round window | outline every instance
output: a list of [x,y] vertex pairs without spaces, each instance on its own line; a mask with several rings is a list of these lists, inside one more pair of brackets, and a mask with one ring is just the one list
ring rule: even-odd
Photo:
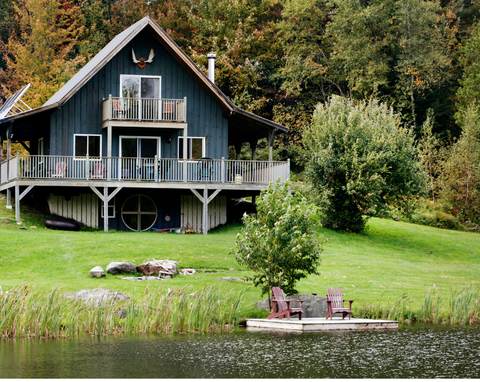
[[157,209],[155,204],[152,199],[144,195],[133,195],[124,202],[121,213],[122,219],[127,228],[133,231],[145,231],[151,228],[154,224],[157,218]]

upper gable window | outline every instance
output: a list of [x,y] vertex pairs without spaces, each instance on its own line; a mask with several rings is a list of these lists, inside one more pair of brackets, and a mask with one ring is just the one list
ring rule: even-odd
[[161,80],[161,76],[151,76],[129,75],[120,75],[120,93],[123,98],[138,98],[147,99],[145,98],[157,99],[161,98],[160,90]]
[[86,157],[87,155],[90,157],[101,157],[101,135],[79,134],[74,134],[74,153],[75,157]]

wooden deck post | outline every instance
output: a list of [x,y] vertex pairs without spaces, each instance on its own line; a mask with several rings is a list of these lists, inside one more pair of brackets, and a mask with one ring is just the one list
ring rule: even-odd
[[273,147],[275,134],[275,130],[272,130],[268,133],[267,138],[269,149],[269,161],[272,162],[273,160]]
[[188,151],[187,153],[188,147],[187,141],[188,137],[188,129],[187,125],[186,125],[183,132],[183,182],[187,183],[187,169]]
[[17,224],[19,224],[21,223],[20,218],[20,196],[19,187],[21,187],[17,184],[16,186],[15,184],[15,218],[17,222]]
[[225,183],[225,159],[226,158],[222,157],[221,168],[221,182],[224,183]]
[[[111,181],[112,167],[111,159],[112,157],[112,127],[110,123],[109,123],[107,127],[107,179]],[[120,173],[119,176],[120,178]]]
[[256,147],[257,149],[258,140],[255,139],[255,140],[250,141],[250,145],[252,152],[252,160],[256,160],[257,156]]
[[209,227],[208,210],[208,190],[206,187],[203,192],[203,225],[203,233],[205,236],[208,232]]
[[103,204],[104,202],[104,232],[108,232],[109,228],[109,224],[108,209],[108,187],[104,187]]
[[11,148],[11,141],[13,126],[13,121],[12,121],[7,128],[7,163],[6,167],[7,177],[6,176],[7,182],[10,178],[10,173],[9,168],[10,168]]

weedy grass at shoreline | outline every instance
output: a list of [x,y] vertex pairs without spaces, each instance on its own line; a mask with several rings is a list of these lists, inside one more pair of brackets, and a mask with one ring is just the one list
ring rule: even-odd
[[98,336],[120,334],[169,333],[212,333],[231,332],[239,327],[239,308],[244,293],[231,290],[226,294],[216,288],[206,287],[196,291],[188,285],[183,288],[169,288],[163,284],[155,288],[149,287],[136,291],[133,295],[129,294],[127,302],[108,301],[97,304],[66,298],[61,286],[57,286],[47,292],[38,287],[26,284],[21,284],[0,294],[0,338],[65,338],[76,337],[84,334]]

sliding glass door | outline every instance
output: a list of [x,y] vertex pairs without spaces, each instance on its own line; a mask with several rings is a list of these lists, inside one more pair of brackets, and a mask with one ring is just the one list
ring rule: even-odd
[[120,136],[120,143],[121,169],[122,179],[154,180],[154,159],[156,155],[160,159],[160,137],[142,137]]
[[157,76],[120,75],[120,90],[124,103],[123,107],[127,112],[131,119],[146,120],[150,120],[154,121],[160,119],[160,113],[161,105],[160,101],[161,95],[160,89],[161,83],[161,77]]

